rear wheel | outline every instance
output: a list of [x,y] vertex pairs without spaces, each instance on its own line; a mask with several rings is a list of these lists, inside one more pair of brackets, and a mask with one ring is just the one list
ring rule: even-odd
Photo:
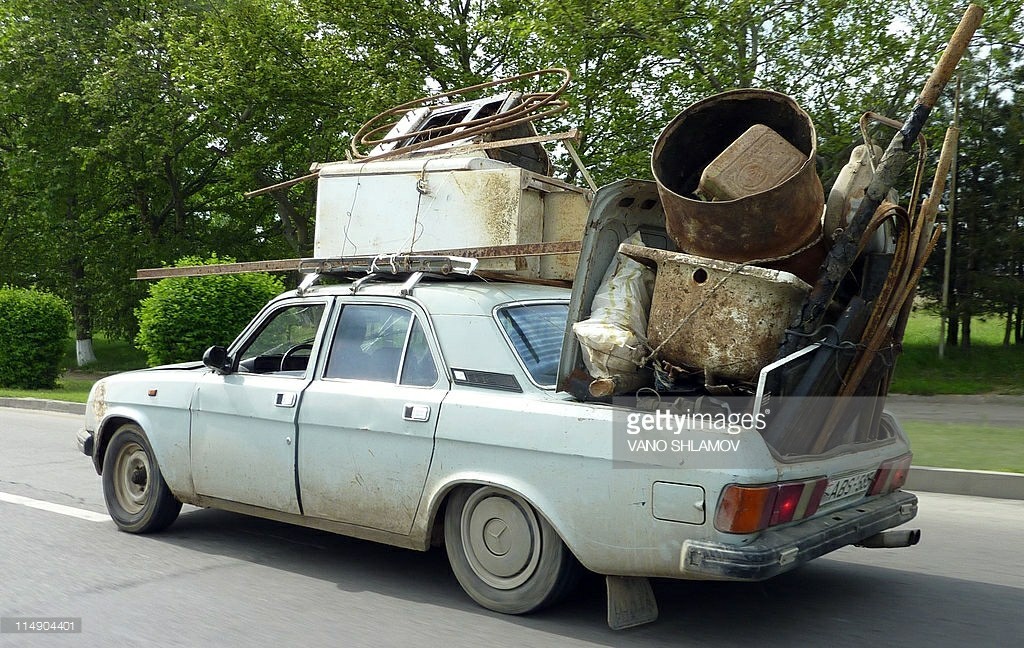
[[452,570],[462,587],[477,603],[491,610],[509,614],[524,614],[555,603],[569,593],[578,578],[580,566],[551,526],[521,497],[494,487],[461,488],[451,495],[445,514],[445,544]]
[[137,424],[129,423],[121,426],[114,432],[104,456],[102,480],[104,496],[109,514],[121,530],[133,533],[156,532],[169,526],[179,514],[182,504],[174,496],[163,479],[149,443],[142,429]]

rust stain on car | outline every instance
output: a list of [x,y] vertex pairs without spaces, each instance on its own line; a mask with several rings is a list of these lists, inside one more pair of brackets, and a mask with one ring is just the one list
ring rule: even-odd
[[97,423],[101,421],[105,418],[108,406],[106,399],[106,382],[100,381],[95,386],[92,397],[94,413]]

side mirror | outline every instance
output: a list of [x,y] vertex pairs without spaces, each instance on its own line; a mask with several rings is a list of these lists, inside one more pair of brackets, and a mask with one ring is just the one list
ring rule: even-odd
[[205,351],[203,358],[204,365],[222,375],[231,373],[231,366],[232,362],[226,348],[221,346],[212,346]]

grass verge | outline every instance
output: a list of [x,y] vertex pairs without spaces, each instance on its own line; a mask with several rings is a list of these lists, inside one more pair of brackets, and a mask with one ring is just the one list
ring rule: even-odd
[[92,385],[99,377],[91,376],[84,378],[79,378],[65,376],[58,380],[58,384],[54,389],[36,390],[27,390],[0,388],[0,397],[27,398],[32,398],[56,400],[72,402],[85,403]]
[[[55,389],[31,390],[0,388],[0,397],[23,397],[58,400],[85,403],[93,383],[105,374],[142,368],[146,366],[145,354],[132,346],[130,342],[108,338],[101,334],[94,336],[94,352],[98,361],[81,368],[66,372],[57,382]],[[65,366],[74,367],[76,363],[75,343],[73,339],[69,339],[63,360]]]
[[1024,473],[1024,428],[1016,428],[908,421],[903,420],[902,424],[910,439],[914,457],[914,465],[975,470],[985,470]]
[[972,323],[972,348],[968,351],[960,347],[947,348],[943,360],[938,357],[938,346],[940,321],[937,315],[924,311],[916,311],[909,321],[904,341],[904,351],[897,361],[891,392],[922,395],[995,393],[1006,394],[1024,394],[1024,345],[1002,346],[1004,319],[993,318],[983,321],[976,318]]

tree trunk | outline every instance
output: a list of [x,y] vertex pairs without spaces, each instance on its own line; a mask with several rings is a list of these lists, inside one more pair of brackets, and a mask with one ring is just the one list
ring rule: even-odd
[[1017,345],[1024,343],[1024,300],[1022,300],[1017,302],[1016,309],[1015,334],[1015,342]]
[[961,347],[969,354],[971,347],[971,322],[972,316],[971,312],[968,310],[963,313],[961,325]]
[[87,291],[84,285],[85,270],[84,264],[80,258],[74,258],[69,262],[72,296],[72,313],[75,331],[77,366],[81,367],[96,361],[91,331],[91,311]]
[[1003,346],[1008,347],[1010,344],[1011,338],[1011,334],[1013,330],[1014,314],[1014,308],[1012,304],[1007,307],[1006,314],[1006,321],[1004,331]]
[[947,315],[946,338],[946,347],[953,347],[957,346],[959,338],[959,318],[956,310],[951,308]]

